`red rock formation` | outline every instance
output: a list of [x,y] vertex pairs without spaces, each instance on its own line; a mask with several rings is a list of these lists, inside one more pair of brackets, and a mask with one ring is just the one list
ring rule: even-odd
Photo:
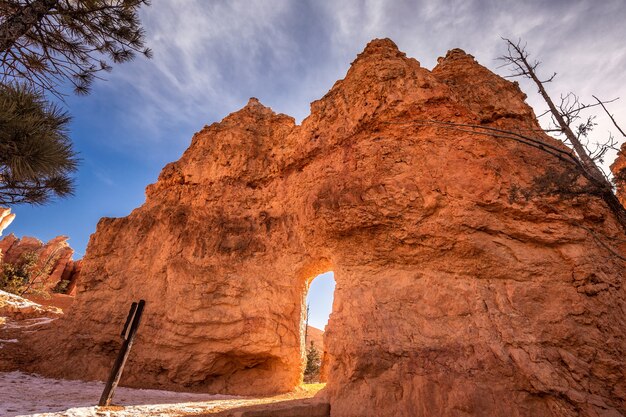
[[15,242],[19,240],[14,234],[10,234],[4,238],[0,241],[0,254],[2,254],[3,258],[9,248],[11,248],[15,243]]
[[307,280],[333,269],[336,282],[333,311],[324,336],[330,362],[327,390],[333,416],[616,416],[626,414],[626,312],[623,257],[626,234],[609,208],[571,163],[552,154],[564,148],[555,140],[538,132],[536,138],[553,147],[549,153],[516,137],[457,124],[527,132],[539,127],[518,86],[491,73],[462,51],[453,49],[431,72],[403,54],[388,40],[375,40],[354,61],[345,78],[311,106],[311,115],[299,125],[252,99],[246,107],[197,133],[181,159],[164,167],[157,183],[147,187],[147,202],[123,219],[102,218],[85,255],[76,301],[65,320],[29,341],[41,359],[29,369],[57,376],[105,379],[119,346],[119,334],[131,300],[146,299],[145,317],[124,374],[124,384],[245,394],[287,391],[301,382],[303,315]]
[[76,288],[78,283],[80,279],[80,275],[82,267],[82,259],[68,263],[64,271],[61,279],[68,282],[66,293],[73,296],[76,295]]
[[15,218],[15,214],[11,213],[11,212],[10,208],[6,208],[0,207],[0,235],[1,237],[3,231],[9,226],[14,219]]
[[311,326],[308,326],[306,334],[305,346],[308,347],[312,342],[318,351],[322,354],[324,350],[323,340],[323,336],[324,332],[321,330]]
[[616,186],[616,192],[619,199],[622,204],[626,207],[626,142],[623,143],[616,159],[610,168],[614,176],[614,182]]
[[74,288],[78,276],[78,272],[80,267],[72,258],[74,252],[67,242],[68,237],[64,236],[59,236],[51,240],[45,244],[36,238],[30,237],[23,237],[19,239],[15,235],[11,234],[0,240],[0,250],[2,262],[18,263],[25,254],[30,253],[36,254],[38,259],[37,267],[37,271],[41,271],[41,275],[37,272],[37,282],[41,285],[41,289],[48,291],[53,290],[61,281],[65,280]]

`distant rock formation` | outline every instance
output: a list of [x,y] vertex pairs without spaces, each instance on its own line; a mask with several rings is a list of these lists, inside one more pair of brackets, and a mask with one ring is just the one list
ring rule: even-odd
[[616,159],[610,167],[614,177],[614,181],[616,188],[616,192],[619,199],[622,204],[626,207],[626,142],[623,143]]
[[14,219],[16,214],[12,213],[10,208],[6,208],[0,207],[0,235],[1,237],[3,231],[9,226]]
[[[318,274],[332,270],[337,284],[324,340],[329,359],[327,394],[333,417],[503,416],[618,416],[626,413],[626,288],[624,284],[626,235],[612,210],[569,160],[557,156],[564,145],[543,133],[518,86],[490,72],[461,50],[451,50],[431,72],[403,53],[389,40],[375,40],[355,59],[345,78],[311,106],[311,115],[299,124],[252,99],[245,107],[195,134],[189,148],[177,162],[166,165],[156,183],[147,187],[147,201],[125,218],[102,218],[88,245],[75,303],[66,316],[44,332],[35,333],[20,348],[33,354],[28,370],[56,376],[106,379],[121,342],[119,337],[131,300],[146,299],[146,311],[121,382],[128,385],[242,394],[267,394],[291,390],[300,383],[304,362],[302,351],[307,283]],[[508,132],[533,132],[540,143],[526,141]]]
[[45,243],[33,237],[27,237],[17,238],[13,233],[0,240],[0,259],[4,262],[18,264],[25,254],[34,253],[37,257],[37,274],[36,279],[39,288],[48,292],[58,288],[59,285],[64,285],[64,293],[74,293],[81,267],[81,261],[73,261],[74,250],[67,244],[68,236],[59,236]]
[[[12,370],[11,363],[5,359],[9,358],[18,361],[25,349],[18,343],[20,339],[29,333],[37,330],[38,326],[48,323],[60,317],[63,313],[61,309],[53,306],[47,306],[41,305],[23,297],[0,290],[0,372]],[[3,393],[1,402],[3,403],[6,399],[6,394]]]
[[[21,320],[45,317],[58,317],[63,313],[61,309],[53,306],[44,306],[22,297],[0,290],[0,319],[8,320]],[[0,325],[4,323],[0,320]]]
[[323,336],[324,332],[321,330],[312,326],[308,326],[306,334],[305,346],[308,348],[312,342],[320,353],[320,357],[324,351]]

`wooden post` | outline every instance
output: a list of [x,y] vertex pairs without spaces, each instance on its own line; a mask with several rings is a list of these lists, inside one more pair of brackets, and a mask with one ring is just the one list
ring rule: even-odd
[[121,334],[123,341],[121,348],[111,371],[109,378],[106,384],[98,405],[101,406],[108,406],[110,403],[122,374],[124,366],[131,348],[138,329],[145,304],[145,300],[140,300],[139,303],[133,302],[130,309],[126,322]]

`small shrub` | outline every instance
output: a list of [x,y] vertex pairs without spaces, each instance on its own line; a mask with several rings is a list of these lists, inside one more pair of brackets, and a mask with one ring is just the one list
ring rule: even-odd
[[57,284],[58,285],[54,287],[53,292],[62,294],[66,294],[69,286],[70,282],[69,280],[62,280]]
[[22,255],[19,260],[15,263],[4,262],[0,263],[0,289],[4,291],[20,295],[27,289],[37,267],[38,257],[36,253],[32,252],[27,252]]
[[533,186],[531,190],[531,195],[548,195],[557,196],[563,198],[570,198],[582,195],[602,195],[602,189],[584,178],[582,174],[578,171],[570,169],[558,170],[550,170],[535,178]]

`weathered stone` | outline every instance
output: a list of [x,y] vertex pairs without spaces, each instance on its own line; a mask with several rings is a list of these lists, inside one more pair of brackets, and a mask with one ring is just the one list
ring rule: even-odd
[[0,290],[0,318],[14,320],[23,320],[43,318],[56,318],[62,314],[62,309],[52,306],[44,306],[14,294],[8,293],[4,291]]
[[610,168],[614,176],[614,182],[616,186],[616,193],[622,204],[626,207],[626,142],[623,143],[616,159]]
[[0,241],[0,246],[4,248],[3,253],[3,262],[16,263],[27,253],[37,253],[42,250],[44,244],[38,239],[26,236],[21,238],[22,239],[15,237],[12,233]]
[[78,272],[72,258],[74,252],[67,242],[68,236],[59,236],[50,240],[45,244],[38,239],[26,236],[20,239],[11,234],[0,240],[0,250],[2,254],[2,261],[16,264],[22,262],[25,255],[31,253],[37,256],[37,261],[36,268],[31,277],[37,281],[37,289],[50,292],[62,281],[66,279],[69,283],[77,281]]
[[625,234],[615,215],[570,162],[553,155],[565,147],[542,133],[531,134],[546,145],[522,143],[516,135],[475,129],[475,125],[528,134],[540,128],[517,85],[496,76],[459,49],[451,51],[431,72],[400,52],[390,40],[375,40],[358,56],[347,73],[323,98],[311,104],[311,115],[298,126],[291,117],[275,113],[252,98],[246,107],[197,133],[181,159],[164,167],[157,183],[148,186],[146,203],[123,219],[102,218],[88,245],[74,307],[56,326],[32,336],[29,344],[40,357],[28,368],[54,376],[105,379],[120,344],[119,334],[131,300],[147,300],[144,319],[124,373],[123,384],[241,394],[273,393],[293,389],[300,381],[303,368],[303,315],[307,280],[332,269],[336,282],[334,305],[324,338],[330,361],[326,396],[333,416],[615,416],[626,413],[626,314],[624,275]]
[[82,265],[82,259],[80,259],[68,264],[65,270],[62,277],[62,281],[68,281],[67,289],[66,293],[70,295],[75,296],[77,283],[79,282]]
[[10,234],[4,238],[0,241],[0,253],[5,254],[6,254],[9,249],[15,244],[15,242],[19,240],[14,234]]
[[6,208],[0,207],[0,235],[1,237],[3,231],[11,224],[15,217],[15,214],[11,213],[11,212],[10,208]]

